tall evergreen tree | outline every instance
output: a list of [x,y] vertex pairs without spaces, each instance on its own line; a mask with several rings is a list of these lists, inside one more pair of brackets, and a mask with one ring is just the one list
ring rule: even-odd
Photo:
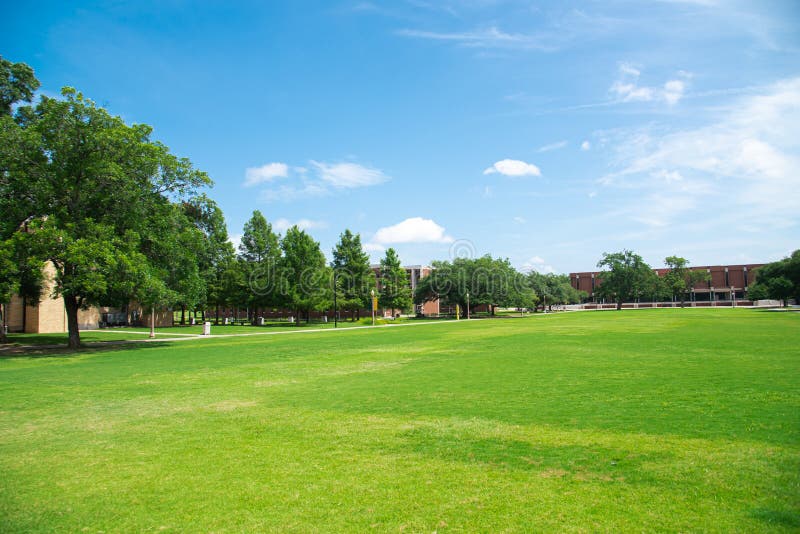
[[387,309],[391,309],[393,317],[396,309],[403,311],[409,310],[413,305],[412,295],[409,280],[408,274],[401,264],[399,257],[393,248],[388,248],[380,264],[380,275],[379,280],[380,284],[379,301],[382,308]]
[[369,257],[363,249],[359,234],[354,234],[347,228],[340,236],[339,241],[334,248],[332,266],[336,283],[337,299],[337,306],[351,312],[351,317],[355,318],[361,309],[369,307],[371,295],[370,291],[375,289],[375,275],[370,266]]
[[277,287],[277,271],[281,257],[281,248],[278,235],[272,231],[272,227],[259,210],[255,210],[250,218],[245,224],[243,234],[239,248],[240,258],[245,261],[241,264],[244,268],[243,278],[248,305],[252,308],[278,306],[284,303]]
[[292,226],[281,241],[282,256],[279,270],[281,282],[281,292],[284,296],[286,306],[295,311],[298,325],[302,314],[310,321],[310,311],[322,311],[330,306],[332,295],[330,286],[331,272],[327,266],[325,257],[320,248],[319,243],[297,226]]

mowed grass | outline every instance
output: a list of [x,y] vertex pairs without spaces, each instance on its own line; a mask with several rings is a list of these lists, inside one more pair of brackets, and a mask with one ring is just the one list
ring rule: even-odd
[[217,532],[450,531],[797,531],[800,527],[800,314],[755,311],[678,309],[558,314],[534,317],[305,334],[191,340],[157,345],[136,344],[105,351],[0,359],[0,531],[213,531]]

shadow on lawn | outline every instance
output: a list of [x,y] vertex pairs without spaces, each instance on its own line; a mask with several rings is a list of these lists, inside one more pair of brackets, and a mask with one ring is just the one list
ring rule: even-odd
[[669,457],[666,453],[654,454],[635,454],[628,450],[578,445],[561,445],[533,444],[525,441],[492,437],[474,438],[422,428],[403,433],[401,441],[415,453],[463,463],[478,463],[502,469],[538,472],[540,476],[547,478],[573,478],[579,480],[588,480],[640,482],[653,480],[642,468],[643,463]]
[[103,352],[131,351],[168,346],[171,343],[158,341],[146,342],[126,341],[116,342],[112,341],[106,342],[101,341],[87,343],[77,350],[67,348],[66,341],[62,344],[34,345],[26,345],[22,346],[9,344],[0,345],[0,360],[5,359],[27,358],[31,359],[40,358],[70,358],[82,355]]

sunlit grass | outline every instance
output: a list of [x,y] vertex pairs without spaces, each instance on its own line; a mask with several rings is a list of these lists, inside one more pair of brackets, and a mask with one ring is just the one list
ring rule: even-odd
[[165,345],[132,345],[113,350],[0,360],[0,531],[366,531],[698,531],[798,530],[800,521],[800,316],[743,310],[683,310],[679,309],[567,314],[386,329],[191,340]]

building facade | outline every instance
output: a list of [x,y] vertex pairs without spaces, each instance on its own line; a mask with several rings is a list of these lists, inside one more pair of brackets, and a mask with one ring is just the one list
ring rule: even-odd
[[[746,301],[749,287],[755,282],[757,275],[757,269],[765,264],[746,264],[744,265],[723,265],[690,267],[691,271],[704,271],[710,276],[708,281],[699,282],[690,290],[689,301],[703,303]],[[602,285],[601,273],[597,271],[589,272],[569,273],[570,281],[573,288],[588,293],[587,301],[594,302],[599,301],[595,291]],[[665,276],[670,269],[653,269],[659,277]],[[642,295],[639,302],[654,302],[653,296]]]

